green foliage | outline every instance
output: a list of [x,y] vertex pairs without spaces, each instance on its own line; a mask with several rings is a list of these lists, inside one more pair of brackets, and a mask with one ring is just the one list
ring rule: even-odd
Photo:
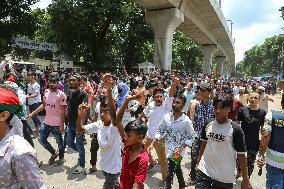
[[282,7],[278,10],[281,12],[281,16],[284,21],[284,7]]
[[31,15],[31,10],[30,6],[37,2],[39,0],[27,0],[23,1],[17,0],[1,0],[0,3],[0,55],[2,56],[7,53],[11,52],[11,39],[14,37],[21,37],[28,36],[26,37],[32,36],[33,33],[35,28],[35,20],[32,14]]
[[96,68],[100,68],[117,66],[122,64],[131,65],[138,63],[144,59],[150,59],[149,53],[152,46],[150,45],[153,40],[153,35],[151,29],[144,23],[144,11],[129,1],[111,0],[87,0],[83,3],[79,0],[56,0],[49,6],[48,11],[51,17],[51,24],[55,34],[55,38],[60,47],[61,50],[73,56],[75,61],[82,61]]
[[257,45],[245,52],[245,56],[243,61],[238,64],[237,63],[237,68],[238,72],[243,73],[243,75],[248,76],[257,76],[265,74],[274,74],[279,72],[282,59],[281,54],[284,43],[284,34],[279,34],[281,35],[271,37],[271,38],[266,39],[264,43],[261,45]]
[[202,64],[203,56],[199,48],[196,44],[195,42],[194,42],[184,34],[179,31],[178,31],[174,33],[173,50],[173,57],[172,68],[177,70],[181,70],[190,71],[195,73],[199,73],[202,72]]

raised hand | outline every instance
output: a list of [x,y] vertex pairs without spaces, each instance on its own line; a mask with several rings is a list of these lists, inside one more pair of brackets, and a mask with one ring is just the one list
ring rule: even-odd
[[172,76],[172,85],[176,85],[175,86],[179,84],[179,78],[175,76]]
[[112,89],[114,85],[114,81],[111,74],[107,73],[103,76],[104,87],[105,85],[106,89]]
[[26,117],[27,120],[33,119],[31,118],[33,117],[32,114],[28,114]]
[[126,97],[127,100],[130,101],[136,99],[140,99],[140,98],[144,96],[142,95],[145,95],[146,90],[144,89],[142,90],[138,93],[137,94]]
[[85,114],[88,108],[88,104],[87,103],[83,103],[79,105],[78,110],[78,117],[83,117]]

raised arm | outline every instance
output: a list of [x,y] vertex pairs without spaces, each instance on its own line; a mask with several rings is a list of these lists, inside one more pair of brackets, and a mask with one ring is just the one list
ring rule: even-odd
[[123,139],[125,135],[124,131],[124,127],[122,122],[123,116],[127,108],[129,101],[130,101],[137,98],[141,96],[142,93],[144,93],[144,91],[141,91],[141,92],[133,96],[128,96],[123,103],[118,112],[116,116],[116,118],[114,124],[115,125],[116,125],[120,133],[122,139]]
[[113,123],[115,123],[116,119],[116,111],[115,104],[112,94],[112,89],[114,85],[114,82],[110,73],[109,75],[108,73],[103,76],[104,87],[105,86],[107,90],[107,92],[108,104],[110,112],[111,118]]
[[172,78],[172,82],[169,92],[169,97],[173,97],[175,93],[177,85],[178,85],[179,81],[179,79],[177,77],[173,76]]

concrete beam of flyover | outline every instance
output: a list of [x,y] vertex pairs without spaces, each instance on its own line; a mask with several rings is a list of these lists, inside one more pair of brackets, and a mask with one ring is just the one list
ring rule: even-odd
[[185,17],[185,21],[177,29],[186,34],[198,44],[202,46],[203,45],[210,45],[215,44],[218,46],[218,50],[215,54],[215,56],[226,56],[229,63],[235,65],[235,55],[234,42],[226,20],[217,1],[218,0],[133,0],[133,2],[137,3],[148,11],[152,11],[171,8],[177,8],[184,13]]

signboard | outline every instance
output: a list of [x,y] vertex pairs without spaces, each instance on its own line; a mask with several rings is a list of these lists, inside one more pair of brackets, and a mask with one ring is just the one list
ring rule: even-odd
[[57,45],[53,43],[41,42],[35,41],[28,39],[26,39],[14,38],[12,42],[13,42],[13,46],[16,47],[16,46],[22,48],[30,49],[34,50],[49,51],[56,52],[57,50]]

